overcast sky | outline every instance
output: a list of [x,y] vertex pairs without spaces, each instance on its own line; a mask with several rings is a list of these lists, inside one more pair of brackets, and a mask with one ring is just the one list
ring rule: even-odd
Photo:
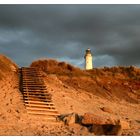
[[6,55],[12,59],[20,66],[27,66],[34,60],[41,58],[52,58],[57,59],[61,61],[65,61],[82,68],[84,65],[84,57],[85,49],[90,48],[92,52],[93,56],[93,63],[95,67],[122,65],[126,66],[131,65],[140,66],[140,5],[0,5],[0,53]]

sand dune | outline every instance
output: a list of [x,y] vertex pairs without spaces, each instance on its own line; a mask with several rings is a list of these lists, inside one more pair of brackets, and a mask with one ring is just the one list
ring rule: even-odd
[[[84,116],[85,113],[95,114],[103,118],[107,117],[115,119],[116,118],[124,121],[130,125],[126,129],[122,129],[120,135],[140,135],[140,109],[140,69],[135,67],[120,67],[108,68],[96,69],[88,71],[82,70],[64,62],[58,62],[55,60],[40,60],[32,63],[30,67],[35,67],[42,72],[43,77],[42,77],[47,87],[47,89],[52,95],[53,102],[54,102],[57,109],[61,115],[66,116],[74,112],[80,116]],[[19,89],[20,88],[19,81],[20,79],[18,71],[18,66],[6,57],[1,55],[0,58],[0,123],[0,135],[106,135],[95,131],[91,131],[91,125],[87,126],[72,121],[70,124],[66,124],[62,121],[55,123],[51,123],[39,117],[33,117],[26,113],[26,109],[24,105],[22,93]]]

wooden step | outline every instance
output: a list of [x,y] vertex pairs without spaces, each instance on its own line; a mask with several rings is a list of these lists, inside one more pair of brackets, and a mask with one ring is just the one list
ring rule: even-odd
[[53,97],[49,94],[44,95],[46,94],[37,94],[31,93],[29,94],[27,93],[22,95],[25,97],[27,96],[28,98],[29,96],[34,97]]
[[27,110],[27,113],[32,114],[37,114],[50,116],[56,116],[61,115],[59,113],[55,113],[45,112],[35,111],[31,111]]
[[34,74],[24,73],[22,73],[22,77],[25,78],[39,78],[39,77],[43,75],[41,74],[37,74],[39,73]]
[[44,76],[36,74],[34,75],[22,75],[23,78],[27,78],[30,79],[34,78],[37,79],[38,78],[42,80],[41,78],[44,77]]
[[32,107],[38,107],[42,108],[43,107],[48,108],[46,107],[51,108],[55,108],[55,105],[53,104],[42,104],[30,103],[24,103],[25,106]]
[[23,97],[26,98],[31,97],[44,98],[52,98],[52,96],[47,95],[49,96],[42,96],[39,94],[24,94]]
[[38,69],[35,67],[21,67],[21,69]]
[[32,97],[27,98],[29,97],[25,98],[26,97],[23,98],[24,102],[27,101],[33,101],[46,102],[51,103],[52,101],[52,99],[41,99],[37,97],[38,98],[30,98]]
[[33,69],[31,70],[24,70],[26,69],[22,70],[24,69],[20,70],[23,72],[28,72],[29,73],[34,72],[38,73],[38,70]]
[[22,75],[23,78],[27,78],[30,79],[34,78],[37,79],[37,78],[41,79],[42,75],[34,74],[36,75]]
[[32,81],[22,81],[23,86],[25,84],[29,84],[34,85],[32,84],[38,85],[36,84],[40,85],[44,85],[44,82]]
[[29,74],[23,74],[22,77],[25,78],[40,78],[40,75],[42,78],[42,75],[40,74],[31,74],[33,75]]
[[40,94],[42,95],[38,94],[24,94],[23,97],[39,97],[37,98],[42,97],[47,97],[45,98],[50,97],[52,98],[52,96],[47,95],[47,96]]
[[42,74],[36,73],[33,74],[29,73],[22,73],[22,77],[23,77],[27,78],[25,77],[29,78],[33,77],[34,78],[38,78],[36,77],[40,78],[38,77],[43,75]]
[[22,76],[22,79],[25,80],[34,80],[43,81],[42,77],[34,76]]
[[36,80],[41,81],[39,80],[43,81],[41,78],[37,77],[33,77],[23,76],[22,79],[25,80]]
[[33,82],[29,81],[24,81],[23,80],[22,85],[28,85],[26,84],[31,85],[41,85],[45,86],[44,83],[45,82],[41,82],[31,81]]
[[27,87],[25,86],[34,87],[43,87],[43,88],[47,87],[44,83],[32,82],[33,83],[28,82],[24,82],[23,84],[22,82],[22,87]]
[[36,69],[22,69],[22,71],[26,71],[31,73],[32,72],[38,72],[38,70]]
[[42,87],[40,86],[48,87],[41,83],[37,83],[33,82],[31,83],[25,82],[27,83],[22,83],[22,87],[27,87],[25,86],[32,87],[36,86],[39,87],[39,86]]
[[29,71],[22,71],[23,74],[31,74],[29,75],[38,74],[43,74],[41,73],[36,71],[32,71],[32,73]]
[[35,70],[22,70],[22,73],[30,73],[28,74],[40,73],[39,71]]
[[52,95],[48,94],[32,94],[34,93],[28,94],[27,93],[22,95],[25,97],[52,97]]
[[21,88],[27,88],[25,87],[32,88],[36,88],[41,89],[39,88],[44,89],[46,89],[45,85],[44,87],[42,86],[33,85],[35,86],[33,86],[29,85],[31,86],[25,85]]
[[31,104],[25,104],[26,108],[27,106],[30,107],[40,107],[51,108],[55,108],[54,104],[47,104],[43,105],[39,104],[33,104],[29,103]]
[[39,114],[30,114],[30,116],[34,119],[40,120],[39,119],[46,121],[45,122],[45,123],[49,122],[50,125],[50,123],[53,124],[60,124],[60,122],[58,122],[56,118],[58,118],[56,117],[60,115],[52,116],[45,115]]
[[28,78],[26,77],[21,78],[23,79],[24,82],[25,80],[28,81],[44,81],[39,79],[40,78],[34,77],[29,78],[28,76]]
[[44,84],[44,82],[42,81],[31,79],[32,80],[23,79],[22,83],[33,83]]
[[27,109],[27,113],[30,113],[28,112],[35,114],[42,114],[53,115],[57,115],[55,116],[59,115],[57,111],[43,110],[35,110]]
[[43,102],[47,101],[48,102],[52,102],[52,100],[47,98],[45,99],[33,98],[24,98],[24,101],[38,101]]
[[35,94],[33,95],[38,94],[44,94],[48,95],[51,94],[46,91],[41,90],[43,91],[26,91],[28,90],[24,91],[26,90],[22,91],[23,94],[28,94],[26,95],[30,94],[28,95]]
[[35,101],[31,101],[27,100],[26,102],[25,100],[25,103],[29,103],[40,104],[48,105],[49,104],[54,104],[51,102],[45,102]]
[[43,72],[37,69],[22,69],[22,71],[23,71],[27,72],[25,71],[30,72]]
[[37,71],[37,68],[21,68],[22,70],[33,71],[33,70]]
[[32,85],[25,84],[21,86],[24,88],[28,87],[32,88],[30,87],[35,88],[46,88],[46,86],[35,84],[37,85],[33,84],[35,85]]
[[55,109],[43,108],[31,107],[26,107],[27,110],[36,111],[36,110],[39,111],[43,111],[54,112],[58,113],[59,112]]
[[23,80],[22,83],[23,84],[33,84],[44,85],[44,82],[32,80],[32,81]]
[[42,74],[36,73],[29,73],[25,72],[27,73],[23,72],[22,73],[22,77],[37,77],[42,76]]
[[27,88],[22,88],[22,90],[26,92],[28,89],[29,92],[32,91],[30,92],[35,91],[35,92],[38,91],[38,93],[43,92],[48,93],[48,91],[45,87],[45,89],[41,89],[37,88],[25,87]]
[[29,94],[30,95],[27,94],[22,97],[26,98],[31,97],[44,98],[52,98],[52,96],[42,96],[38,94],[39,95],[35,95]]
[[31,86],[42,86],[46,87],[44,84],[44,83],[31,82],[23,82],[22,85],[24,86],[28,86],[26,85]]
[[22,88],[23,91],[27,91],[25,90],[32,91],[36,91],[40,92],[45,91],[43,92],[48,92],[47,88],[43,89],[38,87],[39,88],[26,87]]
[[44,85],[44,81],[35,80],[33,79],[29,80],[23,79],[22,84],[25,83],[34,83],[38,84],[36,83]]
[[51,102],[52,100],[52,98],[50,97],[23,97],[24,100],[29,100],[42,101],[47,101]]
[[21,93],[26,94],[40,94],[44,95],[42,94],[47,95],[51,95],[50,92],[49,94],[47,90],[37,90],[29,89],[25,89],[21,91],[23,92]]
[[58,116],[47,116],[39,114],[30,114],[32,117],[33,118],[38,120],[39,119],[43,120],[42,119],[46,122],[46,121],[50,123],[56,124],[60,124],[61,123],[57,121],[56,118]]
[[28,78],[23,78],[23,81],[33,81],[42,82],[44,80],[40,80],[37,78],[30,78],[26,79]]
[[[30,95],[26,94],[28,95],[24,95],[24,98],[29,98],[27,97],[31,98],[29,97],[35,98],[33,97],[40,98],[38,97],[42,98],[43,97],[38,95],[34,95],[28,94]],[[42,96],[48,99],[51,98],[52,100],[52,96]]]
[[41,97],[35,96],[24,96],[24,99],[43,99],[41,100],[45,99],[50,100],[53,98],[50,96],[45,96]]
[[42,80],[40,77],[36,76],[32,76],[22,75],[23,80],[24,79],[28,79],[26,80],[31,79],[38,79]]
[[44,88],[40,87],[30,87],[32,86],[28,87],[29,86],[25,87],[22,87],[23,91],[24,89],[27,90],[25,89],[30,90],[47,90],[47,89],[43,87]]
[[22,76],[25,77],[33,77],[31,76],[35,77],[42,76],[42,74],[40,73],[35,73],[37,72],[33,73],[22,72]]
[[38,91],[39,92],[44,91],[42,92],[47,92],[47,89],[39,89],[27,88],[22,88],[23,91],[32,92],[36,91],[34,92]]
[[36,68],[21,68],[23,70],[32,71],[36,70],[34,71],[38,71],[38,69]]
[[29,84],[26,84],[22,85],[22,88],[27,88],[25,87],[32,88],[43,88],[47,89],[47,87],[46,86],[42,87],[41,85],[39,86],[35,84],[31,85],[33,84],[27,85]]
[[26,78],[40,78],[45,77],[41,74],[37,74],[39,73],[33,74],[29,74],[25,73],[27,74],[22,73],[22,77],[24,78],[28,77]]
[[50,94],[46,91],[48,90],[31,90],[27,89],[29,90],[22,90],[23,93],[32,93],[30,94],[35,93],[35,94],[38,93],[42,94],[40,93],[45,94]]
[[32,72],[33,71],[38,72],[38,70],[36,69],[22,69],[22,71]]
[[46,86],[38,85],[23,85],[23,88],[27,87],[25,86],[29,87],[33,87],[34,89],[34,87],[41,88],[46,88]]
[[44,91],[44,92],[48,90],[46,89],[47,90],[39,89],[23,89],[23,91],[33,92],[36,91],[41,92],[39,91]]
[[27,96],[30,97],[28,96],[35,97],[52,97],[52,95],[48,93],[23,93],[23,97],[24,95],[25,97]]
[[22,71],[27,71],[31,72],[34,71],[38,72],[38,70],[36,69],[23,69],[22,67]]
[[51,100],[52,96],[46,96],[34,95],[25,95],[24,98],[34,98],[45,99],[49,99],[50,98]]
[[34,82],[43,83],[43,80],[33,79],[25,79],[23,78],[22,82]]
[[34,69],[30,70],[24,70],[26,69],[22,70],[24,69],[20,70],[23,72],[33,73],[35,73],[33,72],[38,73],[38,70],[34,70],[36,69],[32,70]]
[[[52,116],[41,114],[33,114],[35,113],[31,114],[30,112],[30,116],[31,115],[38,118],[38,119],[41,118],[41,119],[44,118],[42,119],[47,118],[45,119],[49,118],[48,119],[54,118],[57,119],[55,118],[61,114],[54,115]],[[27,111],[27,113],[28,113],[28,112]]]
[[23,80],[22,83],[32,83],[44,85],[44,82],[43,81],[31,80]]
[[33,85],[35,86],[30,86],[26,85],[21,88],[25,89],[23,88],[29,88],[38,89],[42,89],[46,90],[46,87],[37,86]]
[[34,94],[36,95],[32,94],[24,94],[24,97],[52,97],[52,95],[50,94],[44,95],[46,94]]
[[31,81],[42,82],[44,80],[40,80],[37,78],[23,78],[23,81]]
[[34,72],[41,72],[37,70],[35,69],[31,69],[33,70],[29,69],[31,70],[23,69],[21,70],[24,72],[31,72],[29,73]]
[[[30,87],[42,87],[41,85],[35,84],[25,84],[23,85],[21,86],[23,87],[27,87],[25,86]],[[44,87],[47,89],[47,86],[43,86]]]
[[26,80],[30,79],[28,80],[35,79],[36,79],[36,80],[40,78],[36,76],[37,77],[31,77],[24,75],[23,74],[22,79],[28,79]]
[[34,94],[40,94],[49,95],[51,94],[45,91],[33,91],[35,92],[22,91],[23,94],[31,94],[29,95]]
[[45,89],[39,88],[33,88],[29,87],[25,87],[21,89],[23,89],[23,91],[29,90],[27,91],[47,91],[46,87]]
[[25,76],[37,76],[35,77],[40,76],[42,76],[44,74],[36,72],[31,73],[27,72],[22,72],[22,75]]
[[32,74],[28,73],[22,73],[22,77],[30,77],[28,78],[33,77],[39,77],[37,78],[42,77],[43,77],[43,74],[35,73]]

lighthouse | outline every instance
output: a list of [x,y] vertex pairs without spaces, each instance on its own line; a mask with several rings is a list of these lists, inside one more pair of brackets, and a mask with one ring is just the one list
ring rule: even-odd
[[88,70],[92,69],[93,67],[92,61],[92,57],[91,50],[88,48],[86,51],[85,55],[84,59],[85,57],[85,69]]

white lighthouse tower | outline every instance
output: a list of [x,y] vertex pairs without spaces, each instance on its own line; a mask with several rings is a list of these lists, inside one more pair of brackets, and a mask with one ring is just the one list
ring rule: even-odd
[[84,59],[85,57],[85,69],[88,70],[92,69],[93,67],[92,61],[92,57],[91,50],[88,48],[86,51],[85,55]]

